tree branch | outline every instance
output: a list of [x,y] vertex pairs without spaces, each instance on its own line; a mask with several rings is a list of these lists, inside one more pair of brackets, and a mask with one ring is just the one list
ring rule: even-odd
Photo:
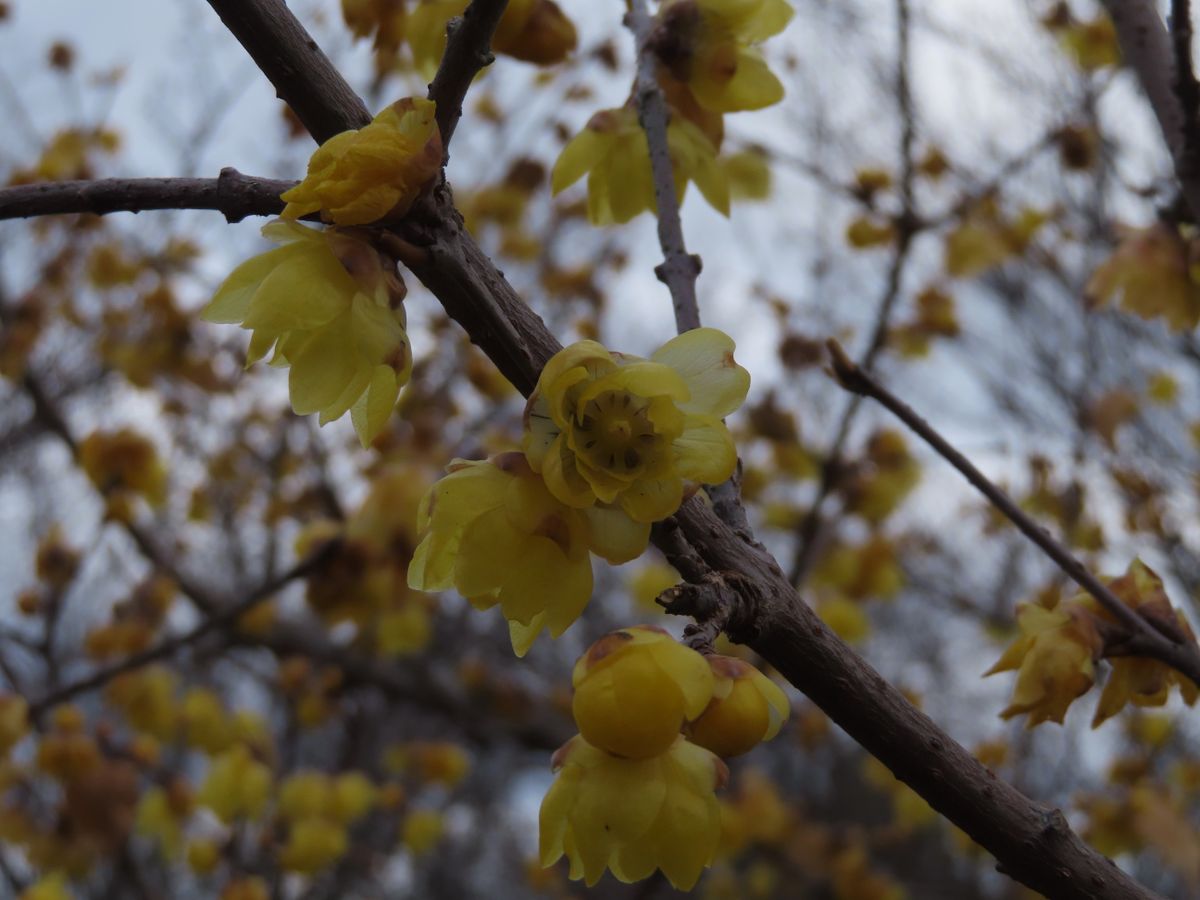
[[297,117],[318,143],[323,143],[336,134],[346,130],[361,128],[372,119],[366,106],[287,7],[284,0],[209,0],[210,5],[276,89],[277,96],[289,105]]
[[223,168],[218,178],[144,178],[49,182],[0,189],[0,219],[75,213],[107,214],[120,211],[135,212],[168,209],[195,209],[214,210],[222,213],[228,222],[238,222],[248,216],[276,214],[284,208],[279,196],[296,182],[266,179],[244,175],[232,167]]
[[[741,614],[730,618],[730,629],[829,714],[831,718],[937,809],[993,854],[1011,877],[1050,896],[1086,900],[1127,900],[1154,896],[1081,841],[1067,826],[1061,814],[1035,804],[985,768],[836,637],[802,601],[769,553],[742,538],[694,497],[676,513],[676,525],[700,558],[735,583]],[[446,190],[435,190],[426,204],[396,229],[402,238],[425,251],[411,268],[515,386],[529,394],[544,363],[561,346],[466,232]],[[238,36],[257,59],[264,55],[273,65],[263,68],[281,92],[302,90],[314,44],[302,29],[243,28]],[[321,140],[332,130],[363,125],[365,113],[359,102],[329,88],[329,72],[320,71],[321,99],[310,106],[306,121]],[[220,13],[247,10],[243,22],[263,23],[262,7],[287,15],[280,0],[209,0]]]
[[490,42],[507,6],[508,0],[472,0],[462,16],[451,19],[447,27],[447,43],[443,57],[433,80],[429,85],[428,98],[437,104],[436,119],[441,135],[446,161],[449,157],[449,145],[462,114],[462,104],[468,89],[479,71],[495,61],[490,49]]
[[38,719],[54,706],[68,701],[79,695],[102,687],[117,677],[136,670],[150,663],[170,656],[221,628],[235,628],[238,619],[272,596],[292,581],[304,577],[321,566],[337,548],[337,541],[332,541],[275,578],[265,582],[241,600],[207,616],[191,630],[164,640],[155,646],[133,654],[118,662],[100,669],[85,677],[52,691],[29,705],[30,719]]
[[637,72],[635,88],[638,117],[647,139],[655,193],[658,237],[665,261],[655,269],[656,275],[669,289],[673,302],[677,331],[681,333],[699,327],[701,323],[696,294],[696,280],[701,268],[700,257],[688,253],[684,240],[668,138],[669,110],[657,80],[657,59],[650,46],[654,25],[644,0],[630,0],[626,23],[635,35],[637,47]]
[[828,344],[837,381],[845,389],[859,396],[873,398],[895,415],[955,468],[1025,535],[1074,581],[1092,596],[1128,630],[1129,639],[1121,643],[1127,655],[1140,655],[1156,659],[1177,670],[1200,686],[1200,650],[1194,644],[1174,641],[1121,601],[1068,550],[1018,507],[1016,503],[989,479],[910,407],[875,380],[864,368],[852,362],[834,339]]
[[[900,295],[914,240],[923,226],[917,211],[914,197],[916,116],[910,86],[911,54],[911,20],[908,0],[896,0],[896,102],[900,117],[899,151],[900,169],[899,192],[903,209],[895,222],[896,234],[884,288],[878,303],[864,358],[866,366],[872,365],[885,346],[893,314]],[[859,397],[852,397],[843,412],[821,469],[821,478],[812,503],[800,523],[789,578],[794,585],[801,587],[815,558],[823,523],[822,514],[824,505],[832,494],[841,476],[844,449],[860,407]]]
[[1185,110],[1180,100],[1172,42],[1154,0],[1101,0],[1113,21],[1123,56],[1136,75],[1156,117],[1174,164],[1176,175],[1193,217],[1200,222],[1200,167],[1196,167],[1188,137],[1189,132],[1197,130],[1195,109]]

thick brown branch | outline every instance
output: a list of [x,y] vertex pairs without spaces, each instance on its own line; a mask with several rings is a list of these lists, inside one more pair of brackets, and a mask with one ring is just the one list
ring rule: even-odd
[[490,42],[498,24],[506,9],[508,0],[472,0],[461,18],[452,18],[447,27],[447,44],[441,63],[429,87],[428,98],[437,103],[436,119],[441,134],[444,151],[448,160],[450,142],[462,114],[462,104],[467,91],[478,72],[495,61],[490,49]]
[[665,261],[655,270],[658,277],[669,289],[673,302],[677,331],[682,332],[700,327],[701,323],[696,294],[696,281],[701,268],[699,256],[687,253],[675,188],[675,178],[668,140],[669,110],[657,80],[657,59],[650,45],[655,25],[647,10],[645,0],[631,0],[627,21],[636,38],[638,63],[635,90],[639,120],[647,138],[656,202],[658,237]]
[[1180,102],[1172,42],[1154,0],[1101,0],[1115,24],[1121,50],[1126,63],[1135,73],[1155,115],[1173,161],[1177,177],[1193,217],[1200,221],[1200,174],[1190,160],[1187,136],[1188,130],[1196,128],[1188,122],[1196,117],[1197,110],[1185,110]]
[[842,387],[856,395],[873,398],[895,415],[956,469],[1066,574],[1093,597],[1122,624],[1141,655],[1152,657],[1176,669],[1200,685],[1200,652],[1194,644],[1171,640],[1113,594],[1083,563],[1024,512],[1010,497],[990,480],[910,407],[874,379],[864,368],[853,363],[837,342],[830,340],[829,346],[835,376]]
[[289,105],[297,117],[319,144],[342,131],[364,127],[371,118],[366,106],[287,7],[284,0],[209,0],[210,5],[276,89],[277,96]]
[[107,214],[121,211],[134,212],[168,209],[203,209],[219,211],[230,222],[240,221],[248,216],[276,214],[284,207],[279,195],[295,183],[247,176],[232,168],[224,168],[218,178],[142,178],[38,183],[0,189],[0,219],[75,213]]

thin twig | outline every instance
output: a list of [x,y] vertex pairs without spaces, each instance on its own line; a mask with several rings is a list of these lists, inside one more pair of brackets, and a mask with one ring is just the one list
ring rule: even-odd
[[119,662],[98,670],[83,678],[52,691],[40,699],[30,704],[30,717],[36,719],[54,706],[67,701],[82,693],[97,689],[123,674],[133,671],[152,662],[168,657],[196,642],[208,634],[225,627],[234,627],[239,619],[293,581],[303,577],[321,566],[335,550],[338,542],[329,542],[313,554],[302,560],[280,575],[265,582],[241,600],[205,618],[194,628],[177,636],[165,639],[155,646],[129,656]]
[[657,59],[649,45],[653,34],[654,23],[647,10],[645,0],[631,0],[626,22],[636,38],[638,59],[635,92],[639,120],[647,138],[656,202],[658,237],[665,261],[655,270],[658,277],[668,288],[672,297],[677,329],[679,333],[700,327],[701,323],[696,294],[696,281],[701,268],[699,256],[687,253],[675,188],[675,179],[668,141],[668,125],[670,113],[656,76]]
[[834,339],[828,345],[836,378],[843,388],[857,395],[874,399],[895,415],[956,469],[1066,574],[1100,603],[1128,631],[1128,638],[1121,641],[1122,653],[1154,658],[1172,667],[1200,685],[1200,647],[1182,640],[1173,640],[1125,604],[1076,557],[1031,518],[1002,490],[992,482],[914,410],[884,387],[862,367],[853,363]]
[[[896,100],[901,120],[899,144],[901,211],[895,222],[896,235],[884,288],[878,303],[872,328],[863,357],[865,366],[870,367],[885,347],[892,317],[899,299],[914,240],[923,226],[916,209],[914,194],[915,168],[914,154],[916,117],[910,85],[911,53],[911,24],[908,0],[896,0],[897,39]],[[836,487],[841,476],[844,449],[860,407],[859,397],[852,397],[844,409],[821,469],[821,476],[815,496],[800,524],[789,577],[793,584],[801,586],[816,556],[822,524],[823,508]]]
[[473,0],[461,17],[452,18],[447,25],[447,43],[441,62],[428,91],[428,98],[437,104],[436,119],[440,132],[446,160],[449,156],[449,145],[462,114],[462,104],[467,91],[478,72],[495,61],[489,45],[509,0]]

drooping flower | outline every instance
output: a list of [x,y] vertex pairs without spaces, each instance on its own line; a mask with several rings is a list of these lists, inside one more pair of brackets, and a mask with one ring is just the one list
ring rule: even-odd
[[794,12],[786,0],[673,0],[663,5],[653,46],[657,56],[675,78],[686,83],[701,106],[718,113],[760,109],[780,101],[784,94],[783,86],[767,65],[756,45],[784,29]]
[[712,753],[679,737],[665,753],[646,759],[621,759],[592,746],[578,735],[557,751],[552,764],[559,775],[543,800],[540,813],[540,859],[546,868],[565,855],[569,859],[571,879],[583,878],[590,887],[598,882],[607,866],[620,881],[631,882],[647,878],[658,867],[677,890],[690,890],[715,856],[720,836],[720,807],[714,792],[725,783],[728,771],[724,763]]
[[[1153,707],[1166,705],[1171,687],[1177,685],[1185,702],[1191,707],[1200,696],[1200,687],[1177,670],[1160,661],[1146,658],[1118,656],[1109,658],[1112,669],[1098,703],[1092,725],[1096,727],[1131,703],[1140,707]],[[1185,617],[1171,605],[1160,576],[1136,557],[1123,575],[1107,581],[1108,587],[1123,603],[1162,631],[1169,633],[1173,631],[1184,641],[1195,644],[1195,637]],[[1089,595],[1081,592],[1072,600],[1101,620],[1116,625],[1116,617]]]
[[1011,703],[1001,714],[1005,719],[1027,713],[1029,727],[1048,720],[1061,723],[1070,704],[1092,687],[1095,679],[1094,663],[1102,649],[1101,639],[1089,614],[1078,606],[1050,609],[1034,604],[1020,604],[1018,614],[1020,636],[985,675],[1018,669],[1018,676]]
[[721,419],[739,407],[748,392],[750,376],[733,358],[734,343],[727,335],[714,329],[700,327],[672,339],[647,360],[611,352],[594,341],[579,342],[559,352],[546,364],[526,407],[523,448],[534,471],[541,473],[552,495],[572,507],[585,508],[598,502],[617,505],[637,522],[653,522],[672,516],[683,500],[685,482],[716,484],[731,476],[736,466],[736,447]]
[[574,692],[572,711],[583,738],[593,746],[617,756],[642,760],[663,753],[674,743],[684,723],[696,718],[708,705],[713,693],[713,675],[703,655],[674,640],[667,632],[652,626],[635,626],[610,633],[594,643],[576,663],[573,673]]
[[633,522],[618,510],[597,508],[583,511],[557,501],[520,453],[507,453],[486,461],[455,460],[448,468],[449,473],[427,492],[418,514],[418,529],[424,533],[409,565],[409,586],[416,590],[435,591],[453,587],[482,610],[498,604],[509,623],[514,650],[523,656],[544,626],[557,638],[577,619],[590,598],[593,583],[589,550],[616,564],[633,559],[647,547],[649,527]]
[[245,261],[228,276],[202,314],[207,321],[238,324],[253,331],[246,364],[257,362],[274,346],[273,366],[290,366],[289,389],[293,409],[299,416],[319,412],[322,426],[350,411],[356,432],[365,447],[382,430],[411,371],[412,359],[405,327],[404,287],[392,263],[363,241],[342,233],[313,229],[296,223],[272,222],[263,228],[263,235],[285,245]]
[[439,171],[443,160],[441,137],[435,119],[435,102],[419,98],[405,98],[385,108],[365,127],[336,134],[320,146],[311,157],[305,180],[280,196],[287,204],[282,214],[285,219],[299,218],[319,211],[324,219],[343,226],[368,224],[389,216],[400,216],[407,212],[421,191]]
[[713,655],[707,659],[714,675],[713,699],[702,714],[688,726],[687,734],[693,742],[723,757],[737,756],[747,752],[759,743],[774,738],[786,720],[790,707],[786,694],[777,685],[749,663],[733,657]]
[[[594,225],[622,224],[644,211],[657,209],[647,140],[633,107],[628,105],[620,108],[603,110],[593,115],[583,130],[565,145],[555,164],[551,177],[552,191],[556,194],[588,175],[588,218]],[[679,115],[672,115],[668,125],[668,140],[677,200],[682,201],[689,181],[694,181],[706,200],[722,214],[729,215],[729,189],[727,175],[717,160],[717,147],[695,124]]]
[[272,778],[270,768],[256,759],[245,745],[239,744],[213,758],[208,774],[197,795],[197,801],[212,810],[222,822],[231,823],[239,818],[256,819],[264,812],[269,798]]

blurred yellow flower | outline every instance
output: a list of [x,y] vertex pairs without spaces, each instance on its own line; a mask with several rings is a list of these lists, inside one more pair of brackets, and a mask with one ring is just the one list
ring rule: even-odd
[[[644,211],[657,209],[647,139],[632,106],[596,112],[581,132],[569,141],[560,153],[551,175],[552,191],[557,194],[587,174],[588,178],[588,218],[595,225],[623,224]],[[729,215],[729,193],[728,176],[717,160],[717,148],[695,124],[678,115],[673,115],[668,125],[668,141],[677,200],[682,201],[689,181],[694,181],[706,200],[722,214]]]

